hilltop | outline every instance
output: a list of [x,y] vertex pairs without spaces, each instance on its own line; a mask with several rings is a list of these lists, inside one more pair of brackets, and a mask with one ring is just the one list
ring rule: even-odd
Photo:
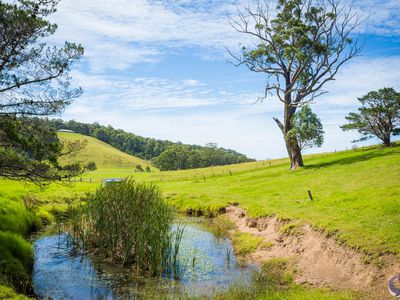
[[184,144],[180,142],[173,142],[165,140],[143,137],[120,129],[116,129],[111,126],[103,126],[96,122],[91,124],[77,122],[73,120],[68,121],[64,121],[60,119],[40,119],[40,121],[57,130],[70,130],[74,132],[93,137],[110,145],[128,154],[147,160],[152,160],[153,165],[162,170],[192,169],[211,166],[250,162],[256,160],[249,158],[243,154],[233,150],[220,147],[214,143],[209,143],[204,146]]
[[95,162],[98,170],[123,169],[129,169],[134,170],[136,166],[140,164],[144,169],[148,166],[153,170],[157,170],[150,163],[140,158],[130,155],[119,150],[110,145],[95,138],[76,133],[64,132],[58,132],[58,136],[62,142],[73,142],[78,140],[82,141],[86,140],[87,144],[84,148],[73,154],[61,157],[60,162],[63,164],[79,161],[83,163],[87,163],[92,161]]

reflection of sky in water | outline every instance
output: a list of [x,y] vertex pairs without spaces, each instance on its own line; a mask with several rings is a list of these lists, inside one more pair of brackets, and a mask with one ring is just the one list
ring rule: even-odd
[[155,297],[157,293],[168,294],[175,294],[180,292],[191,295],[210,294],[218,289],[225,288],[230,284],[238,281],[242,283],[250,280],[253,267],[242,268],[237,266],[230,241],[224,238],[218,239],[196,222],[185,223],[185,230],[181,245],[179,258],[184,272],[179,282],[175,282],[168,279],[151,279],[133,276],[129,270],[120,268],[102,263],[94,263],[87,257],[71,252],[66,234],[54,235],[38,239],[35,243],[35,261],[33,278],[36,292],[40,298],[50,297],[55,300],[60,299],[109,299],[138,297],[142,298]]

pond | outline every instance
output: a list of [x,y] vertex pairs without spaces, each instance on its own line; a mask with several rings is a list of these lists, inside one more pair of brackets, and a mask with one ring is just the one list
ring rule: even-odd
[[161,295],[165,298],[170,298],[190,296],[209,296],[216,292],[225,290],[234,283],[246,284],[251,282],[254,266],[241,264],[234,255],[229,239],[216,237],[204,227],[204,219],[193,218],[185,221],[185,229],[180,251],[179,258],[182,265],[182,270],[179,281],[168,277],[154,278],[146,278],[134,275],[131,270],[102,262],[98,261],[89,255],[85,255],[71,246],[68,235],[64,233],[53,234],[39,238],[34,242],[35,260],[33,274],[34,289],[40,299],[138,299],[157,298]]

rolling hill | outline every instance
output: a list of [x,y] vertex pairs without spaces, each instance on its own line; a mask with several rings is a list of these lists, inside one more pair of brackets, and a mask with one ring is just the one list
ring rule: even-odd
[[150,167],[152,171],[158,170],[147,161],[125,153],[115,148],[114,147],[95,138],[75,133],[63,132],[58,132],[58,136],[62,142],[73,142],[77,140],[83,141],[87,139],[87,144],[83,149],[76,153],[62,157],[60,160],[61,164],[69,163],[75,161],[79,161],[83,163],[87,163],[91,161],[95,162],[98,170],[124,169],[124,170],[129,169],[134,170],[136,165],[140,164],[143,168]]

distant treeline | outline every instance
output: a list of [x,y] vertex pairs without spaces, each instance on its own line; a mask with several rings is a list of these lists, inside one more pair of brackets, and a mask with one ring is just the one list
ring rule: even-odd
[[196,168],[239,163],[255,161],[236,151],[217,147],[216,144],[210,143],[205,146],[190,145],[163,140],[142,137],[134,134],[126,132],[120,129],[116,129],[111,126],[103,126],[96,122],[91,124],[77,122],[73,120],[68,121],[64,121],[60,119],[45,119],[48,125],[58,130],[63,129],[71,130],[81,134],[94,137],[113,146],[118,149],[124,152],[146,160],[151,160],[154,166],[162,170],[172,170]]

